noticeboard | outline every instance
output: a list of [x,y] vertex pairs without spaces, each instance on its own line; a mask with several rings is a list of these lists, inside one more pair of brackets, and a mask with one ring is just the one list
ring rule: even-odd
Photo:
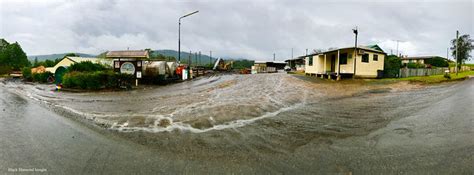
[[142,78],[142,61],[140,60],[114,60],[114,71],[117,72],[124,74],[129,74],[133,75],[137,78]]

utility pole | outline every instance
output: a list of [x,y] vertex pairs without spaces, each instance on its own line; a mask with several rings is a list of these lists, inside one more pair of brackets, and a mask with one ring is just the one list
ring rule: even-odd
[[355,78],[356,74],[356,60],[358,52],[357,49],[357,42],[358,32],[358,28],[357,25],[355,29],[353,29],[353,33],[355,34],[355,42],[354,57],[354,69],[353,78]]
[[[291,48],[291,60],[289,60],[288,64],[289,62],[290,71],[292,69],[291,66],[291,62],[294,58],[293,53],[293,48]],[[296,68],[296,65],[295,66]]]
[[199,51],[199,62],[198,60],[200,66],[201,64],[201,51]]
[[180,64],[181,57],[179,56],[181,56],[180,52],[181,54],[180,45],[180,33],[181,19],[197,13],[200,11],[195,11],[193,12],[180,17],[179,20],[178,35],[178,64]]
[[456,52],[455,56],[456,66],[455,68],[456,72],[456,77],[458,74],[458,42],[459,44],[458,40],[459,32],[457,29],[456,34],[456,48],[455,52]]
[[447,48],[447,53],[446,51],[447,57],[445,58],[449,60],[449,48]]
[[294,59],[293,52],[293,47],[291,50],[291,58]]
[[308,49],[306,49],[306,57],[308,54]]
[[275,61],[275,53],[273,53],[273,61]]
[[197,66],[198,62],[198,56],[196,51],[194,55],[195,55],[195,66]]

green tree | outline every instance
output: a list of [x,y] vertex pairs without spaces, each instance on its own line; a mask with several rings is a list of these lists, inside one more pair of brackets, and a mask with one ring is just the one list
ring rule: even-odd
[[398,56],[394,55],[389,55],[385,58],[384,65],[384,77],[393,78],[398,76],[400,69],[402,66],[401,60]]
[[33,63],[33,67],[35,67],[39,66],[38,58],[36,56]]
[[[458,48],[457,61],[459,63],[458,66],[459,67],[471,58],[470,52],[474,49],[473,41],[468,34],[466,34],[460,36],[457,43],[458,44]],[[451,48],[453,57],[457,56],[456,55],[456,39],[451,40],[452,46]]]
[[81,56],[75,53],[70,53],[66,54],[63,58],[70,57],[79,57]]
[[19,44],[16,41],[15,43],[7,45],[5,48],[0,50],[0,65],[10,66],[11,68],[15,70],[19,70],[23,67],[28,66],[32,65],[31,64],[28,60],[26,55]]
[[438,57],[436,57],[429,59],[425,60],[424,64],[428,64],[432,66],[439,67],[448,67],[449,65],[449,63],[444,58],[440,57],[436,56]]

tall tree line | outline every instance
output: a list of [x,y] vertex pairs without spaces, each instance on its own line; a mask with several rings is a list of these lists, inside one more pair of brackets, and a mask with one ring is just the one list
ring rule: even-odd
[[7,40],[1,39],[0,40],[0,67],[2,67],[6,69],[19,70],[24,67],[28,66],[32,65],[31,64],[27,58],[27,56],[20,46],[21,45],[16,42],[11,44],[6,41]]

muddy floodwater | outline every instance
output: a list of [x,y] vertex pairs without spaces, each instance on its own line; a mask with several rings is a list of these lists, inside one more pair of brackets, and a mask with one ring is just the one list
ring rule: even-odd
[[[202,174],[213,173],[304,174],[325,173],[360,174],[400,173],[473,174],[474,132],[474,80],[470,79],[460,82],[431,85],[422,85],[403,82],[371,80],[345,80],[337,82],[299,75],[273,74],[211,76],[164,86],[141,86],[131,91],[101,92],[54,92],[52,85],[27,84],[17,81],[0,81],[2,120],[0,137],[13,140],[1,144],[0,156],[14,156],[13,146],[17,144],[26,145],[37,140],[45,142],[28,151],[40,151],[45,159],[60,158],[61,162],[40,163],[33,159],[0,159],[0,168],[20,166],[22,161],[29,161],[31,166],[50,168],[48,172],[71,173],[194,173]],[[15,134],[30,141],[15,141]],[[46,148],[49,143],[55,143],[56,149]],[[35,127],[44,129],[33,130],[17,129]],[[79,140],[69,139],[80,134]],[[65,149],[57,153],[57,149]]]

